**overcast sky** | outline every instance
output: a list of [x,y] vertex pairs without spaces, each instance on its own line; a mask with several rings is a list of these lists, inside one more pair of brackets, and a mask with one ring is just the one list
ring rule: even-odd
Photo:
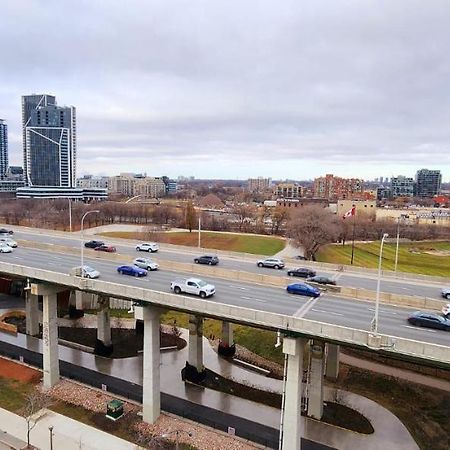
[[446,0],[315,0],[250,0],[1,0],[0,5],[0,117],[9,122],[10,164],[22,164],[20,95],[35,93],[54,93],[59,103],[77,107],[78,131],[78,176],[88,173],[112,175],[122,171],[145,172],[149,175],[192,175],[198,178],[246,178],[260,175],[275,178],[309,179],[327,173],[368,179],[402,174],[413,176],[418,168],[442,169],[444,181],[450,181],[450,2]]

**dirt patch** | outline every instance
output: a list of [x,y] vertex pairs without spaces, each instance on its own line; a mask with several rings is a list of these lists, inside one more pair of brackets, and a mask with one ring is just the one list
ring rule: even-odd
[[423,253],[429,254],[434,256],[449,257],[450,255],[450,250],[434,250],[430,251],[426,251]]
[[0,357],[0,377],[11,379],[22,382],[29,383],[36,383],[42,378],[42,373],[39,371],[28,367]]

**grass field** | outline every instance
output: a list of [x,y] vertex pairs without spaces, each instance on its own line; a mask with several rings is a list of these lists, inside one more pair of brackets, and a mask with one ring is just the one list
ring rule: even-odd
[[[401,243],[399,249],[398,264],[397,271],[414,273],[428,275],[450,277],[450,242],[441,242],[424,241],[418,242]],[[378,267],[380,243],[379,241],[368,243],[356,243],[354,254],[354,265],[363,267],[374,268]],[[350,264],[351,256],[351,243],[344,246],[340,245],[329,245],[322,248],[316,256],[318,261],[339,264]],[[382,267],[385,270],[394,270],[396,245],[395,243],[384,243]]]
[[[219,233],[203,231],[201,234],[201,246],[205,248],[248,253],[252,254],[272,256],[282,250],[285,246],[285,240],[281,238],[269,236],[262,236],[247,234]],[[107,232],[100,234],[103,236],[118,238],[134,239],[138,241],[153,240],[160,243],[198,247],[198,232],[179,232],[157,233],[150,235],[147,233],[125,232]]]

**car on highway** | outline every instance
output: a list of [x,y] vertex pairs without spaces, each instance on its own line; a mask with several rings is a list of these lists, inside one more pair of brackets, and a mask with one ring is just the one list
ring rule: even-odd
[[317,276],[315,271],[308,268],[300,268],[302,267],[288,270],[287,275],[289,276],[307,278],[313,277]]
[[70,275],[79,277],[92,279],[99,278],[100,274],[101,273],[97,270],[89,266],[85,265],[84,264],[83,269],[83,271],[81,266],[79,266],[75,267],[70,270]]
[[147,243],[143,243],[139,244],[135,247],[136,249],[136,251],[144,251],[153,253],[158,251],[159,250],[159,246],[157,243],[149,242]]
[[13,230],[9,230],[4,228],[0,228],[0,235],[6,235],[4,234],[10,235],[14,234],[14,231]]
[[140,258],[136,258],[133,260],[133,264],[138,267],[145,269],[149,271],[154,271],[158,270],[159,266],[158,264],[149,258],[144,258],[138,257]]
[[3,242],[10,246],[10,247],[15,248],[18,246],[17,242],[9,237],[3,237],[5,236],[1,237],[0,238],[0,242]]
[[294,259],[301,260],[306,260],[308,259],[304,256],[302,255],[298,255],[294,257]]
[[219,262],[219,260],[217,256],[209,255],[205,255],[198,257],[194,258],[194,262],[197,264],[217,265]]
[[93,249],[96,251],[101,251],[111,253],[116,252],[116,247],[104,244],[99,246],[98,246]]
[[209,297],[215,294],[215,286],[197,278],[189,278],[185,279],[178,279],[172,282],[170,288],[176,294],[187,293],[199,296],[203,298]]
[[128,275],[138,277],[147,276],[147,270],[144,269],[134,265],[122,265],[117,268],[117,272],[120,274],[124,275]]
[[442,297],[446,298],[446,299],[450,300],[450,287],[446,288],[443,288],[441,292]]
[[265,259],[257,261],[257,266],[260,267],[265,267],[277,269],[283,269],[285,265],[284,261],[278,258],[265,258]]
[[415,311],[407,320],[411,325],[420,326],[448,331],[450,331],[450,319],[443,315],[431,312]]
[[333,279],[329,277],[325,276],[318,276],[316,275],[306,279],[307,282],[313,282],[318,284],[327,285],[336,285],[336,281]]
[[99,246],[104,245],[104,243],[103,241],[91,240],[92,241],[85,242],[84,246],[87,248],[92,248],[94,249]]
[[13,250],[13,248],[6,244],[7,243],[1,242],[0,245],[0,253],[11,253]]
[[306,296],[311,297],[319,297],[321,292],[318,288],[309,285],[305,283],[292,283],[287,286],[286,291],[289,293],[293,294]]

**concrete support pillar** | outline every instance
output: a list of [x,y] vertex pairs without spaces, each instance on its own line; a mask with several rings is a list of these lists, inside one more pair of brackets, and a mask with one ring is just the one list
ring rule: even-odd
[[198,372],[204,371],[203,370],[203,319],[201,316],[189,315],[189,340],[188,363],[196,368]]
[[323,414],[323,390],[324,368],[324,342],[313,340],[310,349],[311,354],[310,357],[310,372],[309,377],[310,383],[309,390],[308,409],[307,416],[320,420]]
[[59,380],[60,375],[59,370],[58,339],[57,314],[57,292],[42,295],[43,297],[43,379],[44,390],[50,388],[56,384]]
[[283,417],[282,438],[282,448],[288,450],[296,450],[301,448],[301,439],[303,432],[302,428],[301,413],[302,378],[303,374],[303,359],[304,339],[298,338],[291,338],[285,337],[283,340],[283,351],[287,356],[287,367],[285,387]]
[[109,307],[109,297],[97,295],[97,300],[98,308],[97,317],[97,337],[105,346],[109,346],[112,344],[111,333],[110,310]]
[[229,347],[233,345],[234,343],[233,330],[232,323],[226,321],[222,321],[222,331],[221,342],[224,346]]
[[75,305],[76,309],[81,310],[83,310],[83,299],[84,295],[83,291],[78,291],[78,289],[75,293]]
[[160,318],[161,310],[151,306],[144,306],[142,310],[144,325],[143,367],[143,421],[149,423],[154,423],[158,418],[160,414]]
[[338,379],[339,371],[339,363],[340,349],[339,345],[327,343],[327,347],[326,368],[325,376],[329,379],[334,381]]
[[93,294],[86,292],[77,290],[75,293],[75,306],[77,310],[91,309],[95,308],[95,301],[94,294]]
[[39,319],[38,296],[33,294],[28,290],[26,292],[25,304],[26,308],[26,334],[33,336],[39,335]]

